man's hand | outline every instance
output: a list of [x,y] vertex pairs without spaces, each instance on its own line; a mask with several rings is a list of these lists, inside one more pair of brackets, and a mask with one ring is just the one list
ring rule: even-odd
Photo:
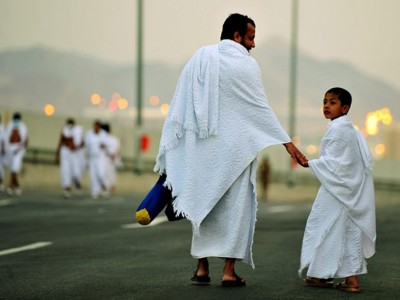
[[308,160],[297,148],[292,142],[287,143],[283,144],[288,152],[294,160],[296,160],[300,165],[304,167],[308,167]]

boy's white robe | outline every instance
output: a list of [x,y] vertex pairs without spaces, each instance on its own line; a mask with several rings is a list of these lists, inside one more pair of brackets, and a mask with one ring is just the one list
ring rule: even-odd
[[185,67],[180,77],[171,107],[164,125],[155,171],[167,174],[166,186],[170,187],[175,198],[174,207],[177,213],[183,213],[193,224],[192,256],[197,257],[229,257],[241,259],[254,266],[251,253],[256,215],[255,172],[257,155],[263,149],[271,145],[287,143],[291,140],[280,124],[267,102],[262,83],[260,70],[257,63],[243,46],[231,40],[223,40],[218,44],[204,47],[197,51]]
[[320,158],[308,161],[310,168],[315,176],[320,180],[321,186],[308,219],[304,235],[301,254],[300,275],[304,269],[308,268],[307,275],[312,277],[325,278],[345,277],[353,275],[367,273],[365,258],[371,257],[375,252],[376,233],[374,191],[372,172],[372,161],[366,141],[348,120],[345,115],[330,122],[326,134],[322,140]]

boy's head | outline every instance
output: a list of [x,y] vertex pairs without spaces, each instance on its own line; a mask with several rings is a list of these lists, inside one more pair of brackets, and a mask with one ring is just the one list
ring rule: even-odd
[[325,118],[332,120],[347,114],[350,109],[352,102],[352,98],[350,93],[346,90],[339,87],[335,87],[328,90],[325,95],[323,102],[323,111]]

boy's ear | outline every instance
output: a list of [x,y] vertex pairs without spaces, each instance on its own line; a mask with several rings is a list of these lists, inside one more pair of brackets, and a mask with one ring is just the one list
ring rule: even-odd
[[343,114],[347,114],[350,109],[350,105],[345,105],[341,107],[341,110]]

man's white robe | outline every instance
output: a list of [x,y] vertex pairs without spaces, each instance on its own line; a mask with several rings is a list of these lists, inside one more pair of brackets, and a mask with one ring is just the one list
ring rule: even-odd
[[366,141],[348,120],[345,115],[330,122],[326,133],[321,142],[320,158],[308,162],[313,173],[322,183],[309,216],[305,230],[301,254],[300,275],[304,269],[308,267],[307,276],[322,278],[341,278],[353,275],[363,274],[367,272],[365,258],[371,257],[375,252],[375,244],[376,236],[374,190],[372,171],[372,162]]
[[[16,123],[15,121],[11,120],[7,126],[5,136],[6,159],[6,163],[9,167],[10,171],[13,173],[19,174],[22,168],[23,160],[26,150],[26,145],[28,137],[28,132],[27,127],[24,122],[20,121]],[[11,143],[10,138],[14,129],[18,130],[20,137],[20,142]]]
[[75,151],[76,155],[76,160],[75,162],[79,181],[81,182],[83,177],[84,177],[86,170],[86,165],[87,165],[85,156],[84,141],[85,138],[84,131],[83,127],[80,125],[74,125],[73,130],[73,139],[74,143],[77,148]]
[[91,194],[94,198],[99,196],[102,191],[106,187],[105,178],[105,167],[106,153],[105,148],[107,144],[107,133],[102,129],[97,133],[91,128],[86,134],[85,139],[85,143],[88,153],[88,159],[90,176]]
[[155,171],[167,174],[166,185],[170,188],[175,199],[174,206],[177,213],[183,213],[193,224],[192,256],[197,257],[228,257],[240,259],[254,266],[251,252],[256,218],[256,196],[255,192],[256,158],[261,150],[271,145],[287,143],[290,139],[267,102],[262,83],[260,70],[257,63],[243,46],[231,40],[223,40],[218,44],[204,47],[197,51],[185,67],[180,77],[171,107],[164,125]]
[[6,155],[5,139],[6,134],[5,133],[5,129],[3,125],[4,124],[0,124],[0,177],[1,183],[0,181],[0,186],[1,188],[5,175],[3,166]]
[[106,153],[107,153],[105,160],[105,179],[106,187],[108,188],[114,188],[117,182],[117,162],[119,157],[120,147],[120,143],[119,139],[115,136],[109,133],[107,135]]
[[[74,177],[74,151],[64,144],[62,144],[60,148],[60,172],[61,186],[64,188],[71,188],[73,183]],[[62,137],[65,138],[72,139],[72,126],[65,125],[62,130]]]

